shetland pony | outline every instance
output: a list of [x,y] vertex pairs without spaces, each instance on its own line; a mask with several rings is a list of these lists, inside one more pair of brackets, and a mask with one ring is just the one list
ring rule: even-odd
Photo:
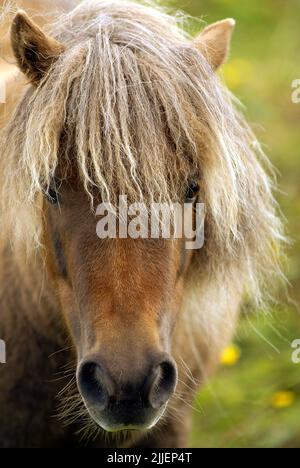
[[[117,0],[87,0],[43,30],[21,10],[12,20],[11,41],[17,65],[26,84],[19,84],[20,99],[1,131],[0,175],[1,189],[0,337],[7,344],[7,364],[0,367],[0,445],[4,447],[51,447],[78,446],[84,434],[87,446],[156,447],[184,447],[187,443],[194,395],[216,367],[221,352],[232,337],[239,311],[245,297],[261,306],[270,293],[268,288],[279,275],[279,246],[283,237],[281,224],[272,192],[274,179],[268,163],[254,135],[215,73],[227,57],[234,21],[227,19],[206,27],[194,40],[182,30],[182,17],[168,15],[162,9],[143,4]],[[102,201],[117,202],[119,194],[126,194],[131,202],[201,202],[205,203],[205,244],[201,250],[185,251],[183,239],[99,239],[96,235],[95,207]],[[119,437],[107,436],[115,431]]]

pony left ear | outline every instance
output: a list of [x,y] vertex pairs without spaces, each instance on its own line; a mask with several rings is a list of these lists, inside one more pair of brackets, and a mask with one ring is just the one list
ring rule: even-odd
[[193,42],[194,46],[203,54],[211,66],[213,70],[217,70],[226,60],[228,55],[232,35],[235,25],[235,20],[230,18],[212,24],[205,28],[196,38]]
[[29,18],[25,12],[20,10],[14,18],[11,29],[11,43],[17,63],[20,69],[29,79],[32,84],[38,85],[49,69],[54,62],[64,50],[64,46],[60,43],[46,34]]

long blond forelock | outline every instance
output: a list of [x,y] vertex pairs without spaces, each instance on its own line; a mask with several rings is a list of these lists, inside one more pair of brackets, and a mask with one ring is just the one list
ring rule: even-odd
[[[91,198],[96,188],[103,200],[115,202],[119,194],[127,194],[131,201],[175,202],[182,196],[182,188],[193,172],[201,174],[201,197],[206,206],[208,232],[205,247],[199,258],[206,260],[201,269],[216,277],[237,270],[259,302],[261,287],[267,277],[274,279],[278,274],[277,244],[283,239],[281,223],[276,214],[276,204],[272,195],[272,182],[263,168],[268,163],[255,137],[243,118],[234,108],[231,97],[213,73],[203,56],[191,46],[189,38],[178,28],[177,19],[149,6],[123,1],[103,1],[91,0],[79,5],[74,11],[61,17],[51,28],[52,34],[65,45],[66,49],[37,90],[28,92],[5,130],[1,133],[2,223],[20,240],[25,232],[32,245],[39,242],[42,219],[40,195],[50,184],[55,175],[62,150],[67,158],[72,156],[83,185]],[[62,131],[65,135],[63,149],[61,145]],[[24,216],[18,217],[17,212],[21,209]]]

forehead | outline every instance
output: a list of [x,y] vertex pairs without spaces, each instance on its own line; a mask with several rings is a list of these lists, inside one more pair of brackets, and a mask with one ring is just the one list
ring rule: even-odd
[[[99,264],[110,263],[113,272],[116,268],[124,267],[128,264],[137,269],[142,265],[149,275],[161,275],[163,270],[164,274],[169,270],[165,267],[173,267],[170,257],[182,254],[183,240],[166,239],[161,236],[157,238],[151,238],[151,221],[150,212],[147,220],[149,229],[147,238],[132,238],[128,230],[125,238],[121,236],[119,230],[119,217],[114,218],[116,229],[114,238],[100,238],[97,231],[97,224],[101,218],[91,205],[91,201],[84,188],[75,189],[66,183],[61,185],[61,194],[58,206],[50,206],[47,202],[47,209],[48,229],[55,234],[54,238],[58,238],[74,263],[87,265],[93,271],[93,265],[98,268]],[[128,216],[126,229],[133,218]]]
[[59,254],[63,253],[69,274],[79,289],[83,287],[88,290],[94,283],[110,292],[115,285],[127,285],[128,290],[133,288],[137,291],[141,284],[149,284],[149,288],[156,290],[155,283],[160,290],[159,284],[165,282],[169,284],[176,279],[176,272],[179,268],[183,249],[183,240],[153,239],[134,239],[130,238],[100,239],[96,234],[97,220],[94,214],[89,210],[85,212],[63,207],[60,212],[56,209],[50,208],[48,218],[49,240],[53,245],[53,239],[59,240],[60,250]]

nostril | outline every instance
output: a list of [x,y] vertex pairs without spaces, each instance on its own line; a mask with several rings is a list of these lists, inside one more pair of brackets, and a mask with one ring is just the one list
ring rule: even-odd
[[155,372],[155,377],[150,389],[149,396],[148,400],[153,409],[158,409],[165,404],[166,404],[169,399],[173,393],[176,387],[177,381],[177,368],[175,363],[171,360],[165,360],[158,365]]
[[105,375],[101,368],[97,363],[91,362],[85,362],[80,365],[77,378],[79,390],[81,394],[88,406],[97,406],[97,408],[101,410],[105,409],[108,404],[108,398],[109,400],[108,391]]

